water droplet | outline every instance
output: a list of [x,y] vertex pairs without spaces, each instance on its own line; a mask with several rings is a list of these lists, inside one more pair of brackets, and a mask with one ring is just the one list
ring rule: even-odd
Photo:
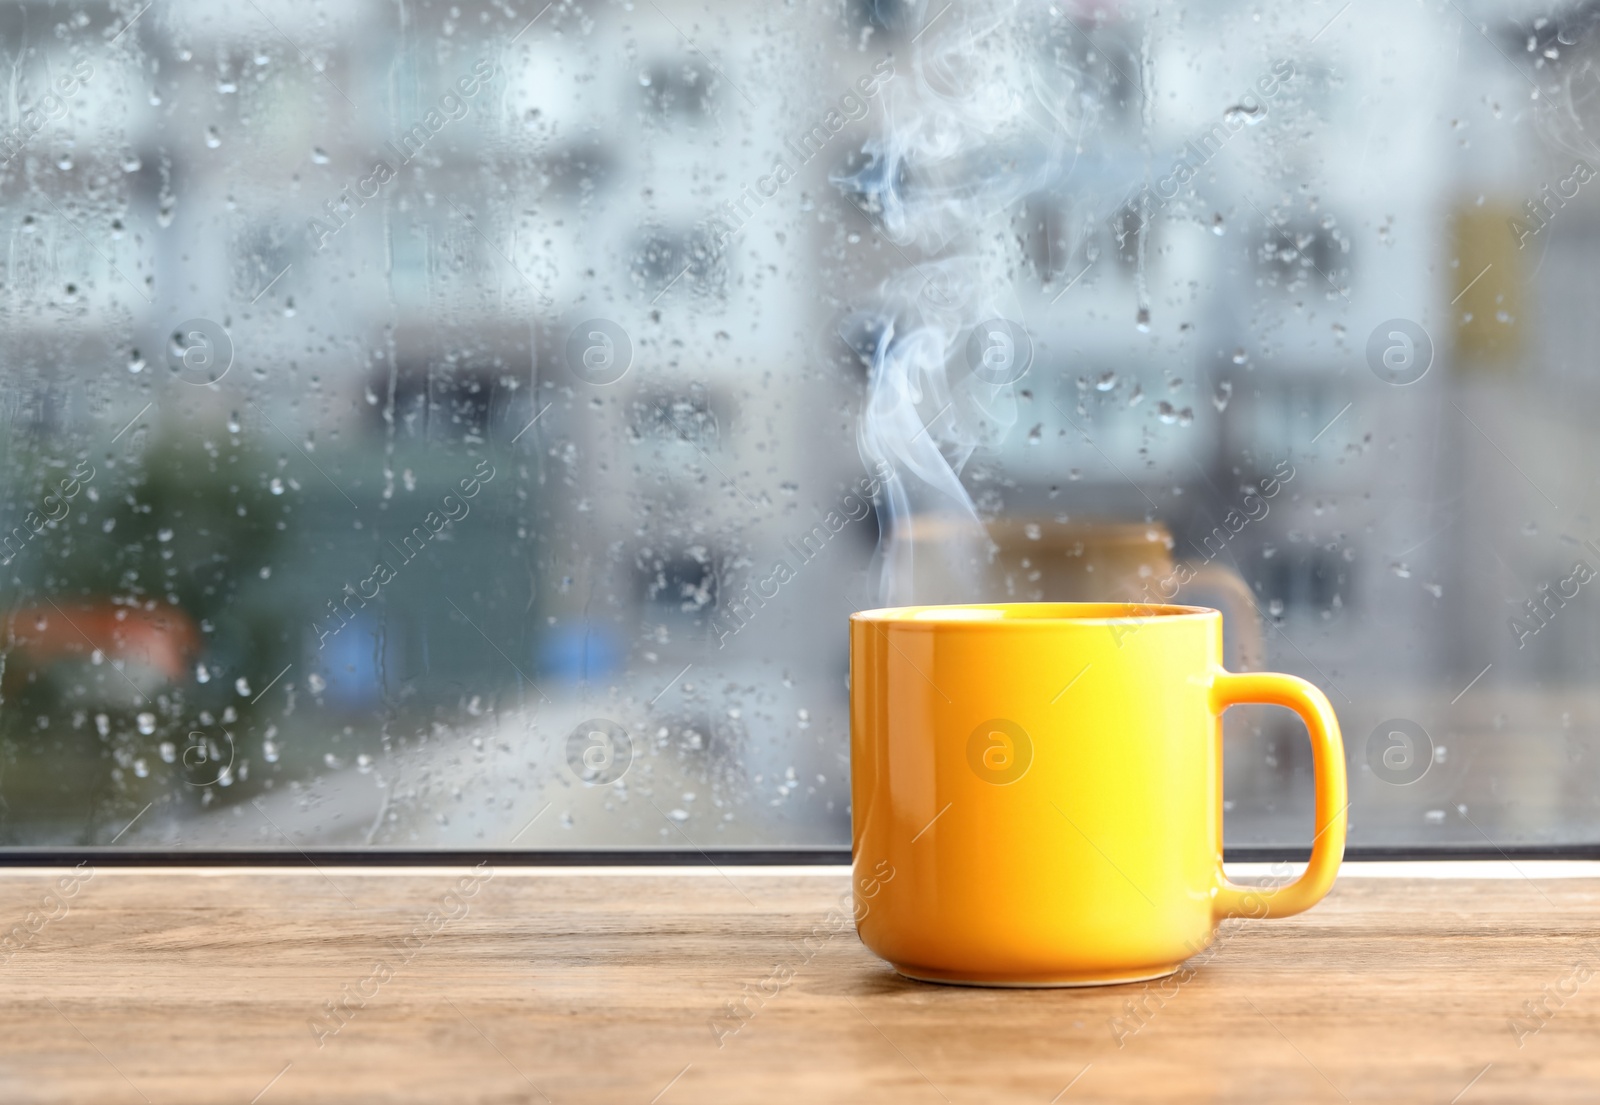
[[146,363],[137,349],[131,351],[127,366],[130,373],[137,374],[143,371],[146,367]]
[[1237,365],[1242,365],[1248,362],[1248,355],[1246,351],[1243,347],[1236,347],[1231,356],[1232,362]]
[[95,716],[95,723],[98,734],[102,737],[109,736],[109,720],[108,715],[101,713]]
[[1042,441],[1042,423],[1035,425],[1029,432],[1026,439],[1027,445],[1039,445]]
[[1220,236],[1224,235],[1226,231],[1224,219],[1220,213],[1214,214],[1212,225],[1212,231],[1215,235]]
[[1164,400],[1159,403],[1157,410],[1158,417],[1160,421],[1166,424],[1175,424],[1178,420],[1178,411],[1168,402]]
[[142,712],[137,715],[136,722],[139,733],[145,735],[149,735],[154,733],[156,726],[156,718],[154,714],[150,712]]
[[269,483],[269,490],[272,495],[282,495],[284,492],[284,484],[282,479],[278,477],[274,477]]
[[59,170],[64,172],[72,170],[73,165],[72,159],[70,153],[63,153],[58,159],[56,163]]
[[148,762],[142,757],[135,759],[133,766],[134,774],[139,778],[146,778],[149,774]]
[[311,153],[311,159],[314,164],[323,165],[328,164],[330,159],[327,153],[321,147],[314,147]]
[[1432,825],[1440,825],[1444,823],[1446,818],[1446,811],[1438,809],[1425,811],[1424,817],[1425,823]]
[[242,428],[242,424],[236,411],[230,413],[226,425],[226,427],[230,433],[237,434],[241,432]]
[[1136,329],[1142,333],[1148,333],[1150,329],[1150,312],[1148,307],[1140,307],[1137,312],[1136,317]]
[[174,743],[170,741],[162,741],[158,746],[158,751],[163,762],[170,764],[175,762],[176,758],[176,749]]
[[236,679],[234,686],[237,693],[242,697],[248,697],[250,694],[250,687],[246,678],[242,676]]
[[159,542],[166,543],[172,540],[174,532],[171,528],[163,527],[157,531],[157,538]]
[[1253,126],[1258,124],[1266,118],[1266,110],[1264,105],[1258,104],[1251,106],[1240,104],[1235,104],[1224,111],[1224,120],[1231,126],[1248,125]]
[[1284,611],[1284,604],[1281,599],[1275,598],[1270,600],[1267,607],[1269,615],[1275,619],[1281,618]]
[[1114,389],[1118,380],[1115,371],[1107,371],[1098,378],[1095,384],[1096,390],[1102,392],[1108,392]]
[[211,677],[208,667],[203,662],[196,665],[196,678],[199,683],[203,684],[208,683]]
[[680,808],[675,808],[667,814],[673,820],[679,822],[683,822],[688,820],[689,814],[684,810]]
[[1408,565],[1403,562],[1396,562],[1391,565],[1391,569],[1398,578],[1406,579],[1411,577],[1411,571]]
[[1129,408],[1136,406],[1144,400],[1144,394],[1141,385],[1136,385],[1127,402]]
[[1222,381],[1217,386],[1211,402],[1219,413],[1225,411],[1231,400],[1234,385],[1229,381]]
[[207,148],[214,149],[218,148],[221,143],[221,138],[215,126],[209,126],[206,131],[205,144]]
[[1442,585],[1436,582],[1431,582],[1423,585],[1425,589],[1436,598],[1442,598]]
[[359,772],[363,774],[371,773],[373,762],[371,755],[364,753],[357,755],[357,767]]
[[266,762],[271,763],[276,763],[279,758],[279,747],[272,739],[263,740],[262,747],[262,754]]
[[307,680],[308,688],[315,694],[321,694],[326,688],[326,681],[320,674],[313,672],[308,675]]
[[142,167],[142,163],[137,154],[129,152],[123,155],[121,166],[122,171],[129,174],[139,171]]

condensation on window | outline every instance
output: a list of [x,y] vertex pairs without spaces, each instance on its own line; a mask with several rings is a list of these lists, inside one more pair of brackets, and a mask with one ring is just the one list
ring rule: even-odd
[[[1302,674],[1334,701],[1352,774],[1352,844],[1476,848],[1591,840],[1600,830],[1594,787],[1599,529],[1589,510],[1596,314],[1584,302],[1599,233],[1600,31],[1580,9],[1481,4],[1462,9],[836,0],[791,3],[125,3],[15,4],[0,13],[9,68],[0,141],[4,378],[0,496],[0,845],[186,848],[843,848],[850,840],[847,615],[882,604],[1117,597],[1222,607],[1230,664]],[[1310,751],[1288,712],[1249,706],[1227,717],[1228,842],[1280,846],[1309,840]]]

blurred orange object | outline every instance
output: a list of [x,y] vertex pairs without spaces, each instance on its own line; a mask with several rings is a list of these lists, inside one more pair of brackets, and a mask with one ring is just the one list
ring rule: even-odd
[[185,679],[190,660],[200,648],[200,633],[194,621],[178,607],[159,603],[149,608],[100,600],[63,604],[47,601],[46,605],[15,610],[5,616],[5,647],[22,653],[38,667],[65,656],[85,656],[97,651],[109,660],[136,661],[162,673],[170,682]]

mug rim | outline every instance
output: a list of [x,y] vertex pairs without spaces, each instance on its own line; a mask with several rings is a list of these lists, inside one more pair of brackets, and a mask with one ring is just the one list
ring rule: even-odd
[[1121,624],[1151,624],[1221,618],[1221,612],[1215,608],[1174,604],[1123,602],[999,602],[988,603],[915,605],[878,608],[853,612],[849,621],[873,624],[944,629],[1014,628],[1024,626],[1059,628],[1070,625],[1103,626]]

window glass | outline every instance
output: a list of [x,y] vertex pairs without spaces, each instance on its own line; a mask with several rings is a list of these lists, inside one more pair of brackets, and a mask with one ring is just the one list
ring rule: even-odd
[[[1600,34],[1583,11],[1511,5],[942,4],[876,0],[252,4],[19,3],[0,11],[10,67],[0,138],[4,637],[0,673],[0,843],[11,846],[705,849],[849,845],[846,616],[868,606],[981,598],[1172,598],[1225,610],[1231,664],[1299,673],[1326,691],[1341,717],[1352,778],[1351,845],[1506,847],[1595,840],[1600,531],[1592,509],[1597,316],[1585,300],[1600,234]],[[1229,714],[1226,825],[1230,845],[1304,844],[1310,837],[1310,748],[1288,712],[1252,707]]]

